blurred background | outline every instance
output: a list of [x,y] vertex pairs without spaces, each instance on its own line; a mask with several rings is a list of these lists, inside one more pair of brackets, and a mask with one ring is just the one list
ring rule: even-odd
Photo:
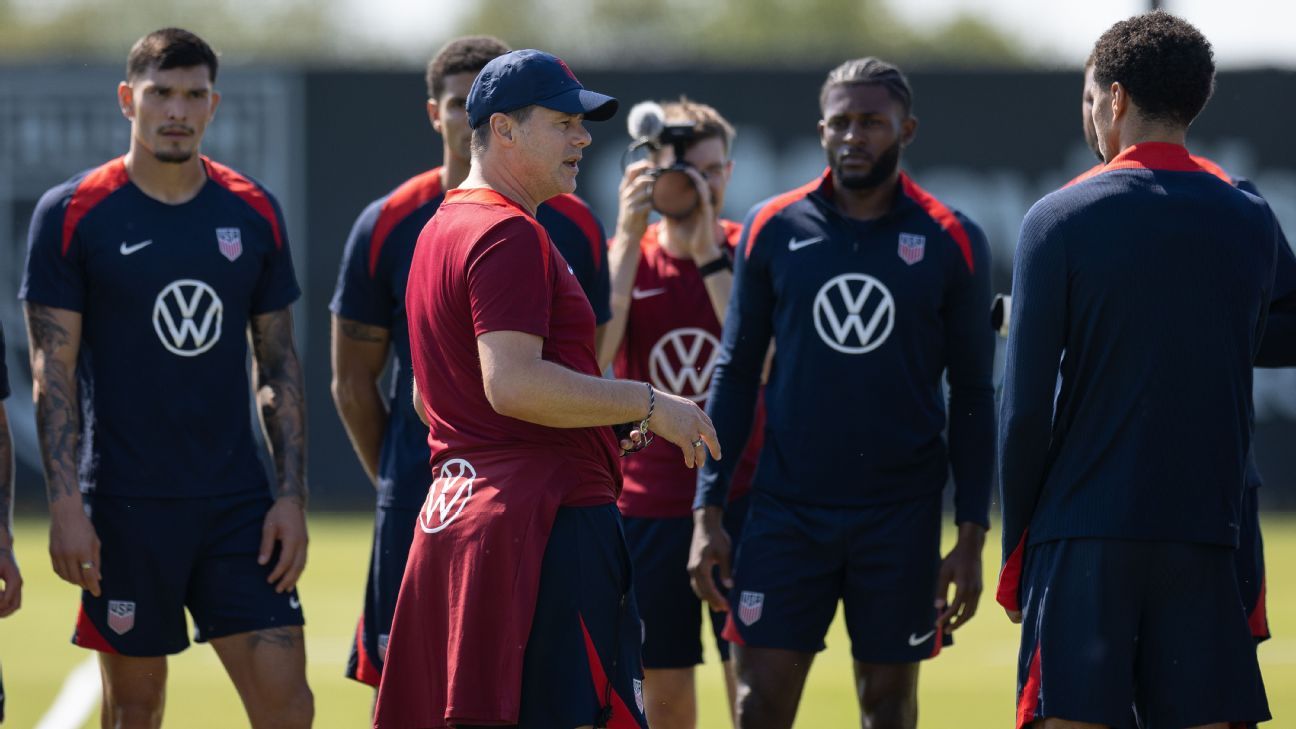
[[[0,0],[0,316],[8,336],[13,397],[7,401],[18,453],[18,511],[28,535],[19,549],[28,575],[48,572],[42,536],[44,509],[18,290],[31,211],[43,190],[127,150],[128,130],[113,97],[131,42],[152,29],[175,24],[197,32],[221,52],[222,106],[205,139],[204,152],[261,180],[278,195],[286,214],[303,296],[297,307],[298,342],[308,383],[312,509],[343,514],[331,523],[351,540],[339,619],[358,614],[373,490],[354,458],[329,396],[328,307],[345,238],[361,208],[408,177],[440,163],[440,141],[426,120],[423,67],[446,39],[465,33],[495,34],[516,48],[539,47],[565,58],[587,86],[619,96],[623,104],[685,95],[715,106],[739,128],[725,216],[740,220],[755,202],[808,181],[825,166],[816,133],[818,91],[826,71],[847,58],[873,54],[898,63],[911,75],[920,130],[903,163],[919,184],[984,227],[993,246],[996,291],[1007,292],[1018,226],[1030,204],[1096,163],[1082,139],[1079,112],[1083,63],[1095,38],[1114,22],[1158,5],[1195,23],[1214,44],[1220,70],[1216,95],[1192,130],[1189,147],[1258,184],[1290,234],[1296,234],[1296,147],[1289,134],[1296,115],[1296,3],[1284,0],[754,0],[271,0]],[[1296,520],[1278,514],[1296,507],[1296,371],[1259,372],[1256,379],[1257,452],[1266,483],[1260,498],[1276,529],[1296,534]],[[623,118],[590,126],[595,141],[582,166],[579,189],[611,231],[626,135]],[[1270,655],[1296,677],[1296,643],[1276,640]],[[1270,559],[1270,582],[1296,583],[1291,561]],[[51,676],[51,696],[67,671],[62,667]],[[1192,322],[1167,322],[1192,337]],[[986,549],[987,566],[997,565],[998,549]],[[318,560],[305,585],[322,578]],[[344,660],[345,628],[334,650]],[[1282,636],[1296,631],[1291,623],[1274,628]]]

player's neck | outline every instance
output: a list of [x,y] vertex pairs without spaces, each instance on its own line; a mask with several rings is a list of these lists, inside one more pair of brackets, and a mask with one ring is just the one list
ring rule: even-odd
[[464,189],[475,188],[488,188],[522,206],[533,218],[543,199],[536,199],[518,177],[502,165],[497,169],[486,170],[482,164],[473,164],[459,187]]
[[448,190],[458,188],[468,176],[471,166],[469,162],[458,158],[447,149],[443,147],[443,163],[441,171],[442,190]]
[[1140,144],[1157,143],[1171,144],[1186,147],[1186,128],[1174,127],[1161,124],[1154,124],[1132,119],[1118,129],[1119,135],[1117,142],[1118,154],[1129,148]]
[[897,193],[899,172],[897,168],[882,184],[863,189],[850,189],[841,185],[834,175],[833,197],[835,205],[842,214],[850,218],[862,220],[873,220],[881,217],[891,210]]
[[124,164],[130,180],[147,196],[164,203],[174,205],[186,203],[196,197],[206,182],[207,175],[200,157],[196,152],[189,160],[178,163],[161,162],[150,152],[138,149],[133,146],[124,159]]

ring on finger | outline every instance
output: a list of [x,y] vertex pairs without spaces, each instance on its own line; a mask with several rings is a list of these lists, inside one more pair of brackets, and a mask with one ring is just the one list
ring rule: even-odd
[[79,566],[83,570],[88,570],[94,568],[94,563],[90,561],[82,561]]
[[704,446],[704,441],[702,438],[698,438],[698,439],[692,442],[692,447],[697,448]]

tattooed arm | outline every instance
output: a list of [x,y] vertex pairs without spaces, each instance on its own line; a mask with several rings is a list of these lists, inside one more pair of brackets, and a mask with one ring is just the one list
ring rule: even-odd
[[366,324],[334,315],[332,319],[332,346],[331,353],[333,373],[331,387],[334,402],[355,451],[371,481],[377,484],[379,456],[389,413],[380,388],[380,382],[387,362],[390,345],[390,331],[386,328]]
[[51,513],[50,554],[54,570],[61,578],[98,596],[100,575],[100,543],[84,510],[77,473],[81,426],[76,377],[76,366],[81,337],[82,315],[77,312],[28,302],[25,307],[29,339],[37,429]]
[[308,494],[305,472],[305,409],[303,375],[293,342],[293,320],[290,308],[253,316],[250,328],[254,364],[253,368],[257,402],[263,428],[270,448],[279,482],[274,505],[266,516],[258,562],[264,565],[269,563],[276,541],[280,546],[279,558],[267,578],[279,592],[287,592],[293,589],[305,566],[307,541],[305,516]]
[[[21,605],[22,578],[13,551],[14,543],[12,527],[12,509],[14,474],[14,466],[11,440],[8,423],[3,401],[0,401],[0,617],[5,617],[16,611]],[[0,348],[0,358],[4,357],[3,348]]]

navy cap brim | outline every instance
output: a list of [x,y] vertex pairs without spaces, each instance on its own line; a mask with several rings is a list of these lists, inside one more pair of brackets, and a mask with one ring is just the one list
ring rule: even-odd
[[539,106],[570,114],[583,114],[585,119],[591,121],[604,121],[612,118],[618,110],[619,103],[616,98],[582,88],[574,88],[547,99],[535,102]]

